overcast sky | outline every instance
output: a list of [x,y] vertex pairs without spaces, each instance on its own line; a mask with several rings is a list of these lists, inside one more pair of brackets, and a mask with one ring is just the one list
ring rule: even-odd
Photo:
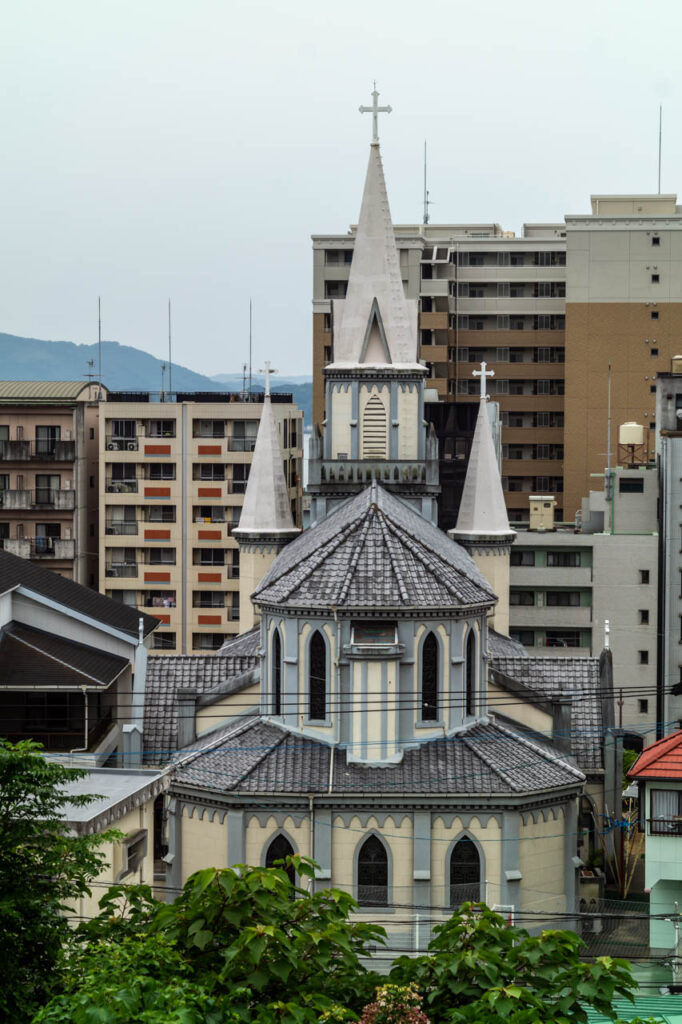
[[238,370],[247,353],[249,296],[254,302],[254,362],[269,358],[285,373],[311,372],[311,233],[345,231],[358,215],[372,119],[357,110],[371,100],[372,78],[394,111],[380,123],[382,150],[394,222],[421,220],[423,142],[428,139],[432,222],[497,221],[507,230],[588,210],[590,192],[656,191],[659,101],[664,107],[662,191],[682,190],[680,7],[678,0],[564,0],[428,0],[20,0],[0,4],[0,332],[89,343],[97,338],[97,294],[102,296],[103,336],[165,356],[167,342],[166,301],[173,299],[174,360],[206,374]]

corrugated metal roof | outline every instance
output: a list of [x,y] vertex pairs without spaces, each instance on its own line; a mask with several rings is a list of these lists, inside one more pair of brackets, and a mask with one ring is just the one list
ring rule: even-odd
[[90,385],[88,381],[81,380],[69,381],[8,381],[0,380],[0,403],[7,403],[17,401],[43,403],[47,401],[54,401],[61,402],[77,400]]
[[[632,1003],[628,1000],[615,999],[612,1005],[620,1021],[628,1022],[635,1018],[646,1019],[653,1018],[666,1024],[679,1024],[682,1020],[682,997],[669,995],[643,996],[636,995]],[[591,1008],[585,1007],[588,1024],[610,1024],[611,1019]]]

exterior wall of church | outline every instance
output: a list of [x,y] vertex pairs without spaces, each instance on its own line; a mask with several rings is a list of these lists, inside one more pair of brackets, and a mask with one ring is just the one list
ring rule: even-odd
[[353,397],[352,388],[358,386],[347,382],[336,382],[332,385],[331,394],[331,447],[330,458],[335,459],[339,458],[339,453],[344,454],[348,459],[357,458],[352,452],[352,433],[351,422],[353,418]]
[[182,884],[196,871],[211,867],[222,868],[227,866],[227,832],[226,817],[224,811],[213,812],[210,808],[193,809],[184,806],[182,810],[181,823],[182,836],[181,840],[182,860]]
[[[558,808],[555,814],[549,809],[525,815],[520,827],[519,840],[519,862],[522,867],[523,878],[520,887],[522,911],[563,912],[566,908],[566,885],[564,873],[560,868],[564,861],[566,823],[564,814]],[[576,837],[571,837],[574,845]]]
[[245,845],[246,863],[256,866],[264,866],[268,847],[277,834],[283,833],[291,844],[296,854],[307,857],[311,856],[309,820],[307,816],[297,816],[276,814],[266,812],[250,815],[246,828]]
[[423,430],[419,414],[419,388],[415,385],[399,385],[397,393],[398,447],[397,457],[402,460],[415,460],[419,458],[419,432]]
[[215,729],[231,718],[245,714],[250,710],[258,710],[260,703],[260,684],[256,683],[252,686],[242,690],[238,694],[228,695],[223,699],[197,709],[195,716],[195,732],[198,737],[210,730]]
[[433,906],[449,906],[449,867],[453,844],[464,836],[474,840],[481,858],[481,899],[487,899],[490,904],[499,903],[501,894],[502,832],[500,823],[495,817],[482,812],[468,816],[434,813],[431,830],[431,892]]

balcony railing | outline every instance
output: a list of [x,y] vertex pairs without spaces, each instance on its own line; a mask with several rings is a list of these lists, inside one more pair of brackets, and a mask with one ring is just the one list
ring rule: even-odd
[[670,818],[653,818],[648,820],[649,835],[655,835],[682,836],[682,816]]
[[73,510],[75,507],[75,492],[72,490],[65,490],[49,487],[38,487],[33,493],[33,505],[43,507],[47,507],[59,510]]
[[105,447],[107,451],[139,451],[139,439],[136,437],[122,437],[114,435],[107,435],[105,439]]
[[135,521],[111,521],[106,523],[104,532],[108,535],[121,536],[137,535],[138,531],[138,523]]
[[228,450],[232,452],[239,452],[250,453],[254,451],[256,441],[256,437],[233,437],[228,437]]
[[112,563],[106,566],[105,573],[107,577],[114,578],[133,578],[138,576],[138,567],[137,563]]
[[129,478],[127,479],[107,479],[106,484],[106,489],[107,493],[137,493],[138,489],[138,480],[135,478]]
[[75,461],[75,441],[43,438],[32,440],[0,440],[0,461]]

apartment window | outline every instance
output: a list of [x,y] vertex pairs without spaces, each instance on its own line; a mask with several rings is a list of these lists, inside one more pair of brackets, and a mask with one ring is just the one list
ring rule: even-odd
[[619,493],[643,493],[644,489],[644,481],[642,477],[621,477],[619,479]]
[[653,284],[660,283],[660,275],[657,273],[652,273],[651,277],[651,281]]
[[529,590],[512,590],[510,592],[510,606],[534,606],[535,602],[534,597],[534,592]]
[[639,624],[644,625],[649,625],[649,609],[639,609]]
[[513,566],[518,566],[531,567],[535,565],[535,552],[533,551],[516,550],[512,549],[510,556],[510,564]]
[[[36,504],[53,504],[56,500],[57,493],[61,487],[61,479],[60,475],[48,474],[36,474],[35,479],[35,500]],[[22,489],[19,485],[19,478],[17,478],[17,489]]]
[[95,431],[93,427],[89,427],[89,438],[90,440],[94,440],[95,436]]
[[174,523],[176,520],[176,510],[174,506],[169,505],[167,506],[149,506],[147,509],[147,522],[153,522]]
[[233,465],[232,493],[245,493],[250,469],[250,465],[240,464]]
[[153,635],[153,650],[165,650],[174,649],[176,646],[176,636],[175,632],[160,632],[157,630]]
[[201,438],[225,438],[225,420],[203,419],[193,421],[193,436]]
[[510,330],[523,330],[525,327],[525,320],[523,316],[518,316],[510,315]]
[[219,650],[225,641],[225,634],[221,633],[193,633],[193,649],[198,650],[210,650],[214,651]]
[[201,464],[194,467],[195,479],[213,481],[221,481],[225,480],[225,464]]
[[194,549],[194,564],[205,565],[225,565],[225,549],[219,549],[203,548],[201,549]]
[[175,464],[157,463],[152,463],[147,466],[148,472],[147,479],[152,480],[174,480],[176,477],[176,469]]
[[651,348],[650,351],[650,356],[653,357],[658,357],[659,353],[659,352],[658,348]]
[[657,311],[651,311],[650,316],[652,321],[653,320],[659,320],[659,312]]
[[649,704],[648,699],[638,699],[638,710],[640,714],[648,714],[648,706]]
[[658,236],[653,236],[651,239],[651,244],[656,247],[660,247],[660,237]]
[[650,393],[655,394],[657,389],[656,386],[657,385],[650,385]]
[[137,429],[136,420],[132,419],[111,419],[109,423],[110,434],[112,441],[119,440],[124,440],[135,439],[137,435]]
[[580,567],[581,563],[581,552],[554,551],[547,553],[547,567]]
[[151,565],[166,564],[175,564],[176,557],[175,554],[175,548],[150,548],[147,552],[147,564]]
[[511,639],[527,647],[533,647],[535,644],[535,635],[533,630],[512,630],[510,632]]
[[547,591],[545,601],[547,607],[580,607],[580,593],[576,591]]
[[639,569],[639,583],[645,585],[650,584],[650,570],[646,569]]
[[581,646],[580,630],[571,630],[557,629],[553,630],[547,629],[545,636],[545,646],[552,647],[577,648]]
[[340,299],[345,298],[348,285],[348,281],[325,281],[325,298]]
[[649,665],[649,654],[648,650],[639,650],[638,655],[639,665]]
[[176,424],[175,420],[160,420],[149,420],[147,427],[147,435],[150,437],[160,437],[171,438],[175,437]]
[[144,602],[146,607],[167,608],[176,608],[176,591],[172,590],[152,590],[145,593],[145,598]]
[[224,523],[226,520],[225,506],[195,506],[193,510],[193,517],[195,522],[202,523]]
[[137,591],[133,590],[106,590],[106,595],[114,601],[130,607],[137,607]]
[[258,420],[234,420],[232,427],[232,436],[230,440],[230,450],[237,452],[252,452],[255,447],[256,438],[258,430]]
[[200,608],[223,608],[225,605],[225,593],[217,591],[200,592],[198,591],[193,593],[193,607]]

